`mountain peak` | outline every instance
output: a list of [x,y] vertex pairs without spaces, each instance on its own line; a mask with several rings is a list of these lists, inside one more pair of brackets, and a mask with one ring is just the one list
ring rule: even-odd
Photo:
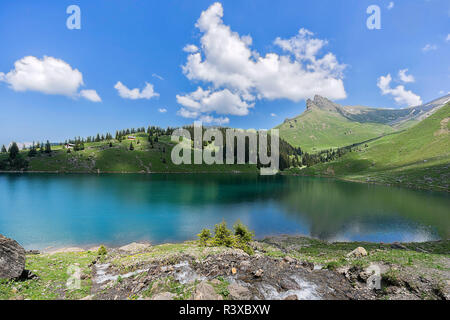
[[322,110],[329,111],[337,111],[337,110],[340,106],[326,98],[319,95],[315,95],[313,100],[309,99],[306,102],[306,106],[307,110],[310,110],[315,107]]

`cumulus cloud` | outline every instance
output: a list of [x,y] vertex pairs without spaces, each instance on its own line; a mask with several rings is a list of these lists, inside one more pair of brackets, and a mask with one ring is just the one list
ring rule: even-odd
[[243,116],[248,114],[249,110],[248,109],[253,107],[253,104],[245,101],[241,98],[239,94],[234,93],[227,89],[220,90],[218,91],[204,90],[200,87],[195,91],[186,95],[176,95],[177,102],[183,106],[199,113],[209,113],[214,112],[218,114],[226,114]]
[[198,47],[192,44],[188,44],[190,45],[186,45],[183,49],[183,51],[190,53],[194,53],[198,51],[199,50]]
[[209,115],[204,115],[199,118],[200,121],[204,123],[211,124],[223,125],[229,123],[229,118],[227,117],[213,117]]
[[80,92],[80,96],[84,97],[84,98],[93,102],[100,102],[102,101],[100,97],[96,91],[94,90],[81,90]]
[[155,92],[152,84],[146,82],[146,86],[141,90],[137,88],[133,89],[130,89],[123,84],[119,81],[118,81],[114,87],[118,92],[121,97],[125,99],[130,99],[134,100],[139,99],[150,99],[154,97],[159,97],[159,93]]
[[391,10],[394,6],[395,5],[394,2],[391,1],[391,3],[390,1],[387,7],[388,10]]
[[180,108],[177,113],[179,115],[185,118],[196,118],[200,115],[199,112],[194,111],[190,111],[184,108]]
[[249,111],[254,105],[256,100],[263,99],[273,100],[278,99],[288,99],[296,102],[319,94],[332,99],[342,99],[346,97],[342,76],[344,66],[338,62],[334,54],[328,52],[320,57],[320,51],[327,45],[327,41],[315,38],[311,31],[301,28],[297,35],[289,39],[277,38],[274,43],[283,50],[284,56],[273,52],[262,55],[251,48],[252,38],[247,35],[241,36],[223,23],[223,6],[219,3],[215,3],[202,13],[195,26],[201,31],[200,46],[188,45],[183,50],[189,53],[186,64],[181,67],[184,73],[189,80],[204,82],[209,88],[199,88],[194,92],[184,95],[177,95],[177,101],[182,105],[184,110],[188,109],[199,114],[215,112],[220,114],[247,115]]
[[414,106],[421,105],[422,101],[421,97],[415,94],[411,90],[406,90],[404,86],[400,85],[392,89],[390,85],[393,77],[389,74],[388,75],[379,77],[378,80],[377,85],[380,89],[383,95],[392,95],[394,99],[399,105]]
[[45,56],[41,59],[31,56],[27,56],[14,62],[14,68],[7,73],[0,73],[0,81],[7,83],[12,90],[20,92],[29,91],[34,91],[52,95],[63,95],[73,97],[82,96],[92,101],[100,99],[98,95],[93,99],[92,90],[81,90],[89,92],[82,93],[78,93],[79,87],[84,85],[82,73],[77,69],[72,68],[69,64],[62,60],[52,57]]
[[160,108],[157,110],[161,113],[166,113],[167,111],[167,109],[165,108]]
[[269,114],[273,117],[274,117],[278,116],[274,113]]
[[450,34],[448,34],[446,38],[446,41],[449,42],[450,42]]
[[398,75],[401,81],[405,83],[411,83],[415,81],[415,79],[413,75],[407,75],[408,69],[401,69],[400,71],[399,69]]
[[422,49],[423,52],[427,52],[435,50],[437,50],[437,46],[433,44],[426,44]]

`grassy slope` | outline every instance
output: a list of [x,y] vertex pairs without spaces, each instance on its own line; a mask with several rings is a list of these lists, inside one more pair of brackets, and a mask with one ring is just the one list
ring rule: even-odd
[[[148,141],[148,135],[144,133],[134,134],[140,140],[140,144],[133,140],[134,151],[129,151],[130,141],[125,140],[120,143],[114,140],[112,149],[109,146],[109,142],[85,143],[85,150],[76,152],[67,153],[67,151],[61,147],[53,147],[51,156],[44,154],[40,154],[36,157],[29,159],[30,163],[28,171],[39,171],[76,173],[85,172],[91,173],[98,172],[130,173],[149,172],[251,172],[257,172],[256,166],[252,165],[184,165],[174,165],[171,161],[171,151],[174,145],[170,140],[170,136],[163,136],[159,138],[159,142],[154,144],[154,148],[150,148]],[[0,157],[6,157],[7,155],[3,153]],[[23,151],[25,157],[28,151]],[[161,160],[166,158],[166,164]]]
[[403,185],[449,191],[450,171],[450,139],[449,135],[450,123],[450,104],[447,104],[433,115],[405,131],[381,138],[368,144],[368,148],[362,147],[356,152],[352,152],[334,162],[322,164],[299,171],[306,174],[330,176],[330,175],[358,181],[371,181],[383,183]]
[[375,123],[362,123],[350,120],[335,112],[331,112],[314,108],[305,112],[301,115],[278,126],[280,130],[280,136],[295,147],[299,146],[304,150],[308,152],[313,152],[326,149],[340,147],[367,140],[395,131],[394,129],[387,125]]

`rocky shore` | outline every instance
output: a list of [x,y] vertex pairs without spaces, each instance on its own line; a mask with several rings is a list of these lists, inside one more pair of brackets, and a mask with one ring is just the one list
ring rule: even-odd
[[[127,299],[144,300],[228,300],[274,299],[289,300],[314,299],[348,300],[387,299],[450,299],[450,241],[440,241],[423,243],[387,244],[363,243],[330,243],[298,236],[277,236],[250,243],[255,253],[250,255],[239,249],[223,247],[205,247],[194,241],[177,244],[156,245],[135,243],[118,248],[93,248],[89,250],[78,248],[68,248],[46,253],[30,252],[26,254],[26,265],[19,264],[14,274],[1,273],[16,258],[25,257],[19,248],[12,250],[10,239],[0,237],[0,276],[0,299],[71,299],[94,300],[98,299],[117,300]],[[3,259],[13,254],[15,258]]]

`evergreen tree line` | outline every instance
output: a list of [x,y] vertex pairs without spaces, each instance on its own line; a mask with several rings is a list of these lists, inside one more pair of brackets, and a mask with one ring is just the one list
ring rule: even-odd
[[[282,170],[286,169],[292,166],[297,166],[301,161],[302,151],[300,147],[294,147],[284,140],[280,138],[279,141],[279,169]],[[222,133],[223,139],[223,160],[226,164],[226,152],[228,143],[226,133],[227,128],[218,127],[214,129],[218,130]],[[250,158],[250,141],[249,137],[245,137],[245,162],[248,163]],[[256,150],[257,168],[265,167],[270,165],[263,165],[260,160],[259,155],[259,136],[257,133],[256,138],[256,142],[257,146]],[[269,131],[267,137],[267,153],[270,157],[271,151],[271,137]],[[183,128],[189,131],[192,141],[194,138],[194,126],[184,126]],[[237,139],[235,136],[234,141],[234,163],[238,162],[237,161]],[[205,147],[212,142],[203,141],[203,146]],[[202,137],[207,128],[202,127],[203,132]]]

